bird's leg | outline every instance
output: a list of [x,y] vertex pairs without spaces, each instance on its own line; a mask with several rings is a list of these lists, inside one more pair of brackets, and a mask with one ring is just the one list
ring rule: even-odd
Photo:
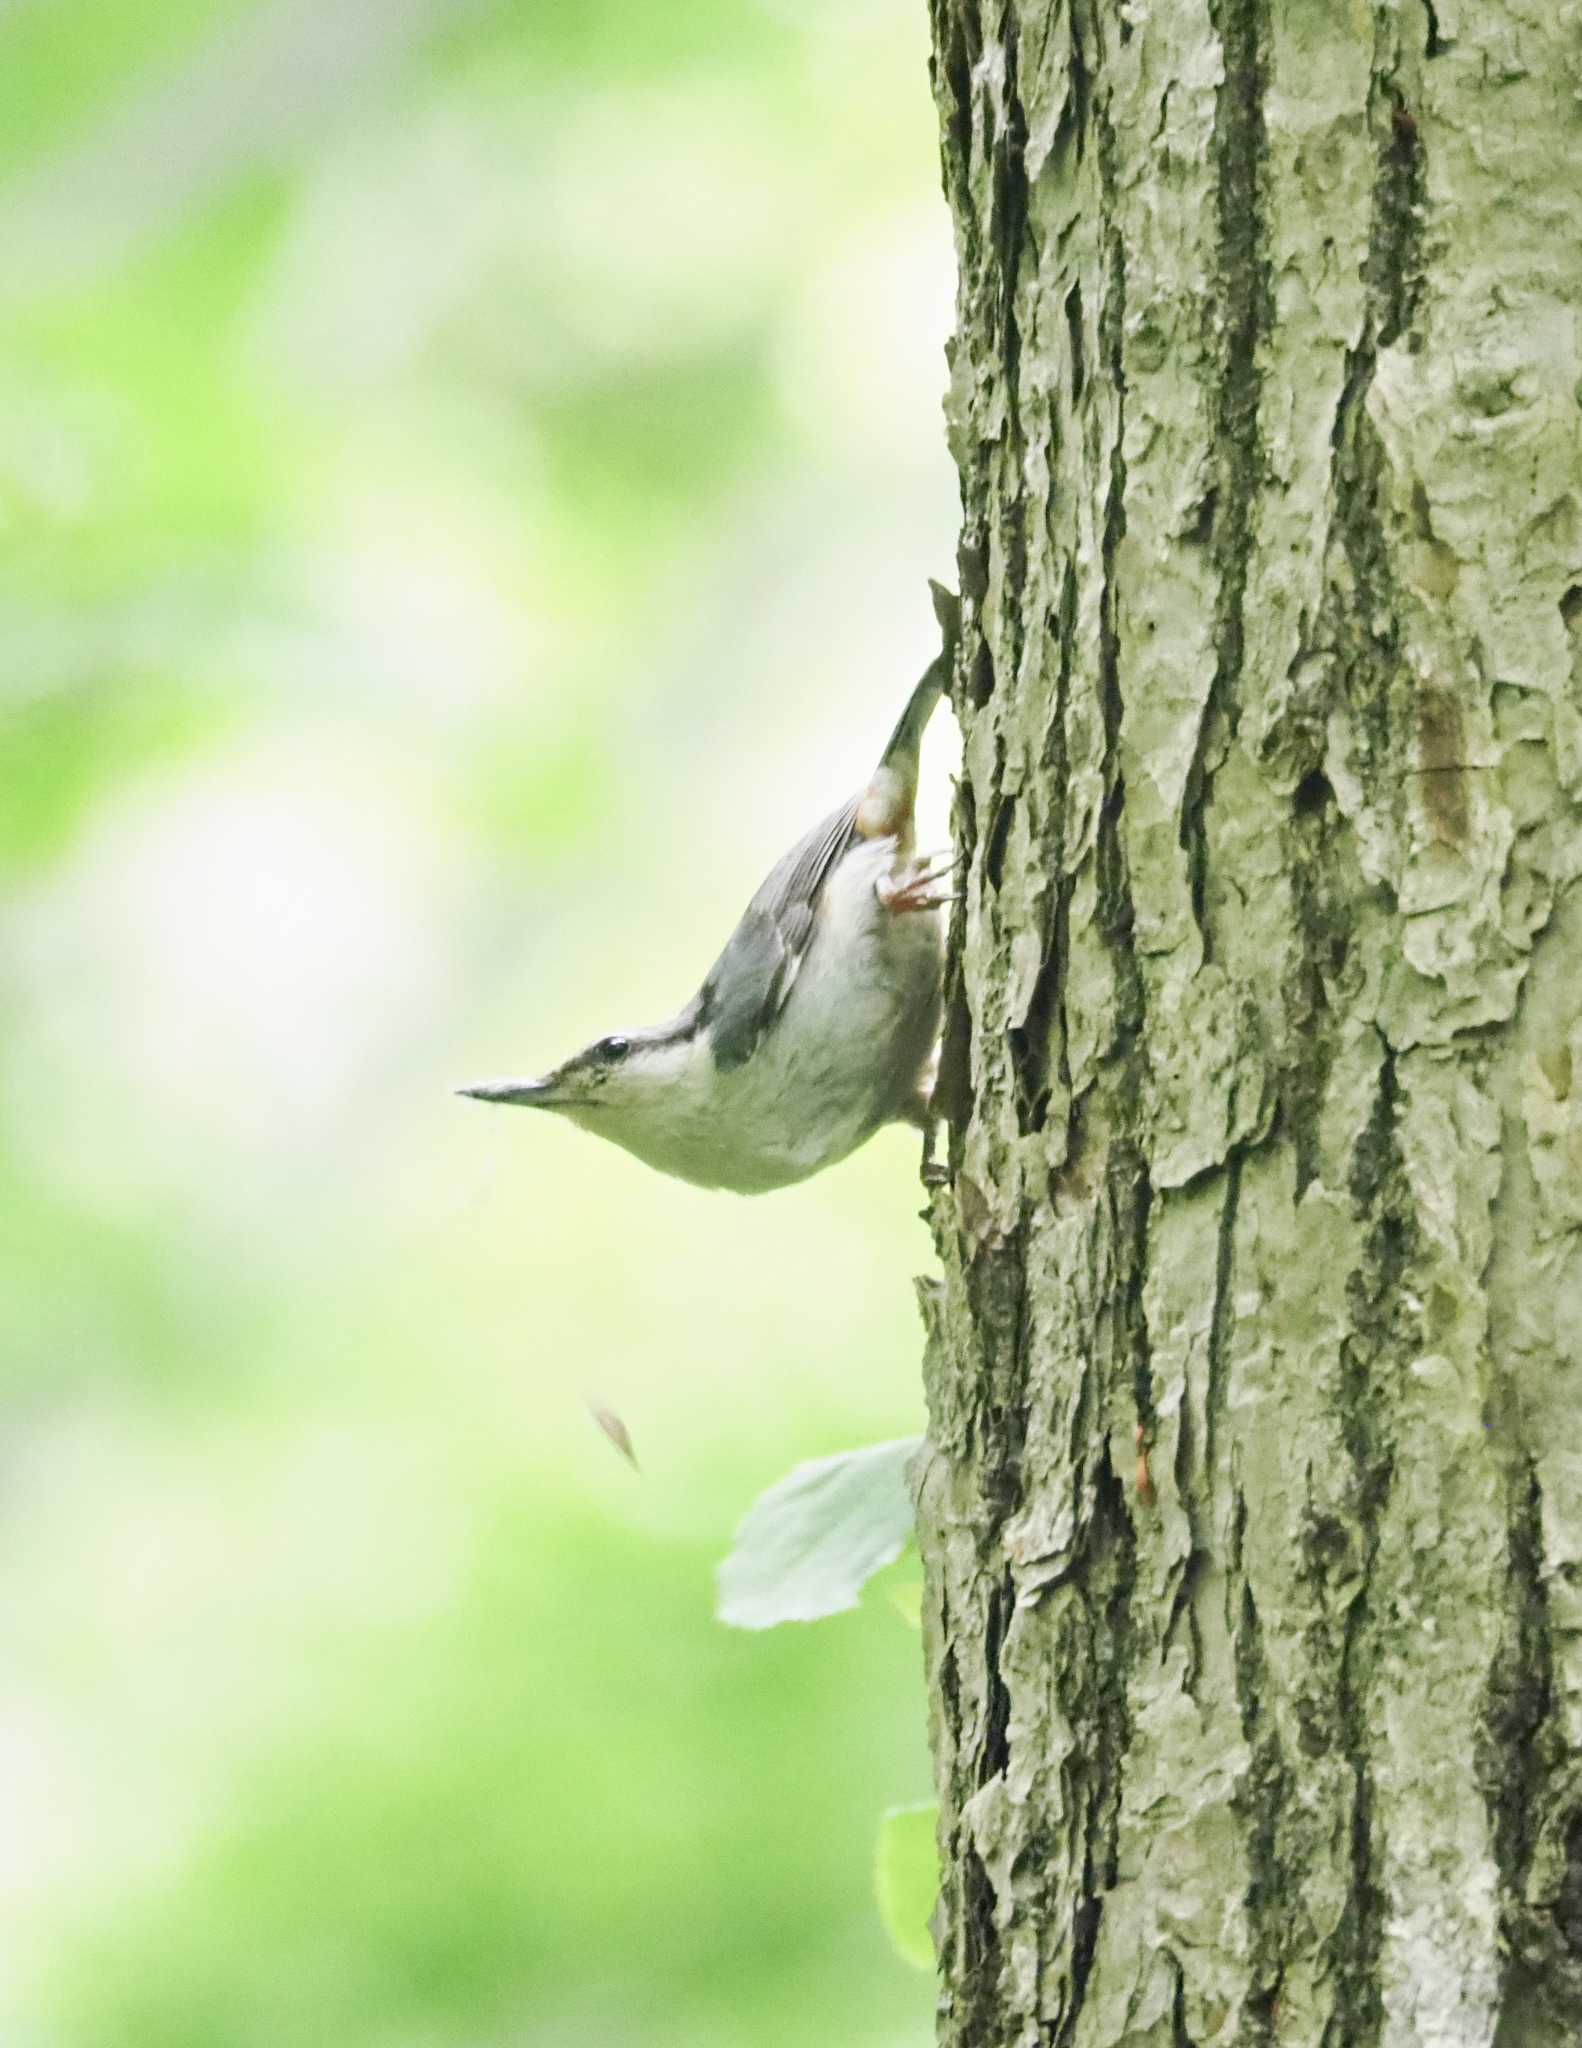
[[958,865],[955,855],[942,854],[916,857],[897,864],[896,870],[877,879],[874,885],[877,898],[883,908],[896,914],[934,909],[954,900],[950,891],[937,892],[935,885],[947,879]]
[[933,1098],[937,1084],[940,1062],[940,1045],[937,1041],[919,1069],[900,1115],[926,1134],[930,1134],[937,1120],[933,1105]]
[[937,1123],[931,1116],[923,1128],[923,1147],[919,1167],[920,1179],[924,1188],[931,1189],[949,1185],[952,1177],[949,1167],[936,1157]]
[[924,1186],[930,1188],[948,1184],[950,1177],[949,1169],[935,1157],[939,1119],[933,1101],[939,1073],[940,1047],[937,1043],[920,1070],[914,1084],[905,1115],[922,1132],[923,1144],[920,1165],[920,1177]]

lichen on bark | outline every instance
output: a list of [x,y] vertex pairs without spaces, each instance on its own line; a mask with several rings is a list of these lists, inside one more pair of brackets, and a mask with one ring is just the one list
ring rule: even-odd
[[942,1063],[951,1177],[933,1200],[944,1281],[929,1297],[930,1443],[918,1475],[931,1719],[941,1800],[941,2040],[955,2048],[1282,2043],[1282,2048],[1537,2048],[1582,2038],[1582,329],[1582,6],[1542,0],[933,0],[934,78],[961,278],[946,417],[962,480],[959,831],[965,859]]

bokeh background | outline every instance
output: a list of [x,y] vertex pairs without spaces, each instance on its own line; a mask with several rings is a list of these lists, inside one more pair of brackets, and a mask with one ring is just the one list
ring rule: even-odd
[[[737,1635],[712,1620],[712,1569],[751,1497],[797,1460],[921,1425],[911,1273],[927,1265],[912,1137],[893,1131],[810,1186],[751,1202],[688,1191],[568,1128],[452,1098],[456,1080],[538,1066],[588,1035],[668,1011],[689,993],[768,863],[863,776],[934,636],[924,576],[950,574],[955,496],[938,420],[952,280],[919,0],[9,0],[0,11],[0,1664],[0,2040],[9,2048],[923,2047],[933,1994],[887,1947],[870,1896],[869,1851],[879,1808],[928,1793],[917,1641],[881,1599],[820,1626]],[[587,1392],[625,1416],[645,1471],[630,1473],[587,1418]]]

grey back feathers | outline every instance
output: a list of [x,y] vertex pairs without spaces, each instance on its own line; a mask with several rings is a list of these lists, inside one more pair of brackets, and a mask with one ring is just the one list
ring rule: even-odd
[[[820,896],[833,869],[858,840],[861,793],[821,821],[776,864],[757,892],[686,1014],[707,1029],[717,1067],[728,1071],[747,1062],[786,1003],[812,935]],[[931,586],[945,644],[913,691],[881,755],[875,778],[889,766],[901,766],[914,783],[923,734],[949,679],[957,620],[956,599],[936,584]]]
[[818,899],[830,871],[856,839],[856,815],[860,799],[855,797],[816,826],[778,862],[753,897],[738,926],[706,978],[699,994],[699,1020],[708,1032],[717,1066],[728,1070],[746,1062],[788,997],[812,934]]

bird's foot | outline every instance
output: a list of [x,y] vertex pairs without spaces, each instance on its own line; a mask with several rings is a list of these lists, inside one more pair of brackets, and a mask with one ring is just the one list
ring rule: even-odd
[[873,886],[880,906],[894,914],[923,911],[940,907],[955,900],[950,890],[939,890],[937,885],[948,880],[958,863],[952,855],[939,855],[917,858],[900,865],[896,871],[879,877]]
[[930,1191],[950,1184],[952,1177],[948,1164],[936,1158],[936,1146],[940,1120],[934,1108],[933,1098],[938,1076],[939,1050],[937,1044],[922,1069],[912,1096],[907,1119],[921,1130],[923,1141],[920,1162],[920,1178],[923,1186]]

